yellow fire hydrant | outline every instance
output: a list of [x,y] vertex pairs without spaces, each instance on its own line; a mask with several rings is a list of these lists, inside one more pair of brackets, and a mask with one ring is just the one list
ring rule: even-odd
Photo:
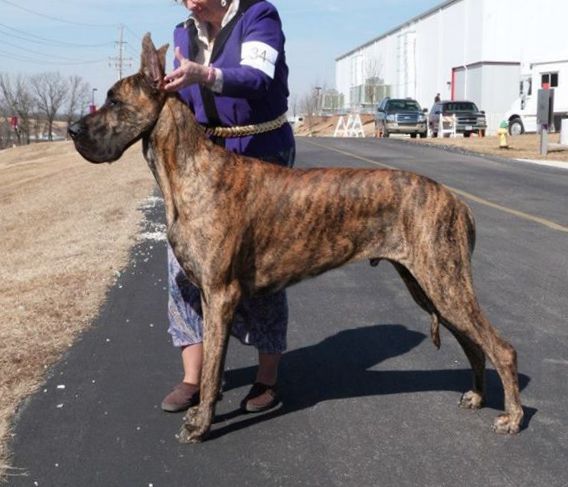
[[498,131],[499,141],[499,148],[502,149],[507,149],[509,148],[507,139],[508,127],[508,122],[504,120],[500,124]]

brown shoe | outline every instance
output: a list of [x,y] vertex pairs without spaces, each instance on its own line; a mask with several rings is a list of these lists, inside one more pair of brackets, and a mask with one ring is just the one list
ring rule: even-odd
[[175,386],[173,390],[165,397],[161,404],[162,411],[171,412],[177,412],[184,411],[198,404],[200,399],[199,396],[199,386],[192,384],[181,382]]
[[280,403],[276,385],[271,386],[257,382],[253,384],[249,392],[242,401],[240,405],[241,409],[246,412],[259,412],[266,411],[275,407]]

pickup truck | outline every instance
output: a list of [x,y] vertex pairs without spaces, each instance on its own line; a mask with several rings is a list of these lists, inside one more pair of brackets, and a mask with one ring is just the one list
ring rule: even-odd
[[435,102],[430,112],[428,121],[430,130],[433,137],[437,137],[439,129],[440,114],[444,117],[451,117],[455,114],[457,123],[456,132],[462,133],[464,137],[468,137],[473,133],[477,133],[484,137],[487,126],[485,112],[478,109],[474,102],[467,101],[444,101]]
[[409,134],[413,139],[419,135],[424,139],[427,135],[427,119],[425,113],[426,110],[422,110],[418,102],[410,98],[402,99],[393,99],[386,96],[378,106],[375,116],[375,132],[376,136],[389,137],[390,133]]

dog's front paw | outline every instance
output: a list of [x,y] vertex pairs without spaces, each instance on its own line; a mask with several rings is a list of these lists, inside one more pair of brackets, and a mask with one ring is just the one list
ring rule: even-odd
[[186,423],[195,424],[199,409],[199,404],[188,409],[185,414],[183,418],[184,423]]
[[482,395],[477,392],[473,391],[468,391],[463,394],[459,402],[459,406],[463,408],[470,409],[478,409],[482,407],[484,402]]
[[176,438],[180,444],[185,444],[194,443],[198,443],[202,441],[201,435],[196,435],[194,432],[189,430],[186,424],[184,423],[181,428],[178,434],[176,434]]
[[188,409],[184,418],[184,422],[179,432],[176,437],[180,443],[198,443],[204,441],[211,424],[209,410],[202,411],[200,406],[196,406]]
[[202,432],[201,429],[186,421],[182,426],[179,432],[176,436],[176,439],[182,444],[195,443],[199,443],[205,440],[205,432]]
[[493,425],[493,429],[496,433],[505,434],[517,434],[520,430],[520,424],[522,417],[516,418],[509,414],[500,414],[495,420]]

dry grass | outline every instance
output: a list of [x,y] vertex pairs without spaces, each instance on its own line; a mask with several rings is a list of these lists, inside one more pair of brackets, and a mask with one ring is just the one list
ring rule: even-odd
[[89,324],[97,314],[116,272],[125,266],[142,215],[137,209],[141,201],[152,192],[153,179],[137,145],[128,151],[121,160],[113,165],[91,165],[81,158],[69,142],[45,143],[0,151],[0,324],[0,479],[7,474],[8,454],[6,448],[11,418],[21,400],[36,390],[48,368]]
[[[438,146],[463,149],[488,155],[509,158],[538,160],[543,159],[548,160],[568,162],[568,150],[552,150],[545,156],[541,156],[539,152],[540,148],[540,136],[536,134],[524,134],[524,135],[512,137],[507,137],[509,148],[505,149],[499,148],[499,139],[497,136],[479,137],[473,136],[469,138],[458,137],[452,138],[407,139],[413,142]],[[549,134],[549,143],[559,143],[559,134]]]

